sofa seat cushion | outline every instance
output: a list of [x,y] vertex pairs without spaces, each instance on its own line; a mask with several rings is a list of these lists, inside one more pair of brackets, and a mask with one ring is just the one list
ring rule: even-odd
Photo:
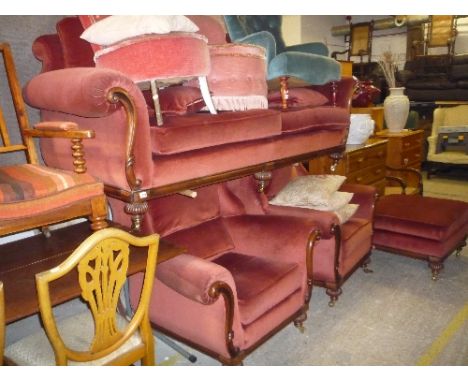
[[236,285],[240,314],[240,318],[243,325],[249,325],[269,310],[301,288],[303,279],[300,269],[297,263],[273,260],[265,257],[257,257],[233,252],[229,252],[218,257],[213,262],[229,270],[232,275]]
[[151,134],[153,153],[158,154],[170,154],[179,153],[231,143],[250,141],[258,139],[276,136],[281,134],[281,127],[280,112],[271,110],[248,110],[236,112],[224,112],[214,115],[206,113],[199,113],[186,116],[169,116],[165,118],[163,127],[151,127]]
[[305,107],[289,108],[281,112],[282,126],[282,131],[287,133],[317,129],[333,129],[340,128],[344,129],[348,127],[350,123],[350,117],[349,110],[344,108],[328,106],[321,106],[319,107]]
[[453,234],[453,233],[462,229],[466,232],[468,227],[468,203],[458,201],[427,197],[423,197],[418,195],[411,196],[403,195],[389,195],[382,198],[377,202],[375,211],[374,226],[376,230],[386,231],[404,234],[437,241],[443,241]]
[[53,169],[48,167],[28,164],[0,167],[0,216],[4,219],[16,219],[41,213],[55,208],[59,208],[80,200],[85,200],[103,194],[103,184],[88,174],[77,174],[73,172]]

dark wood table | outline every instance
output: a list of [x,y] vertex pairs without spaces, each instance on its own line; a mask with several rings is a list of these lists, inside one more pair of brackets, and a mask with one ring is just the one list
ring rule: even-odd
[[[35,280],[35,275],[38,273],[58,265],[63,261],[93,232],[90,228],[89,222],[84,222],[53,231],[51,237],[47,238],[43,235],[38,235],[2,245],[0,247],[0,280],[4,283],[5,301],[5,318],[7,324],[39,312]],[[81,291],[77,279],[77,271],[70,273],[51,284],[51,298],[53,306],[80,296]],[[131,251],[128,275],[134,274],[143,271],[146,266],[147,252],[145,248],[139,248],[131,246]],[[158,253],[158,264],[183,253],[184,249],[161,240]]]

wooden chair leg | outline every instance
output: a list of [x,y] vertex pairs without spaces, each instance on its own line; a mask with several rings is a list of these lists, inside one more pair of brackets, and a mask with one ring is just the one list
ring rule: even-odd
[[103,195],[95,198],[91,200],[91,204],[92,212],[90,217],[91,225],[92,230],[96,231],[108,227],[107,218],[107,198]]
[[432,275],[432,280],[437,281],[439,278],[440,271],[444,268],[444,264],[438,259],[429,259],[429,263],[428,264],[431,269]]

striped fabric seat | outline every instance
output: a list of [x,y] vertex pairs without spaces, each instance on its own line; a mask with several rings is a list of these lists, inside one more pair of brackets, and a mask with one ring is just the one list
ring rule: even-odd
[[30,164],[6,166],[0,167],[0,216],[4,219],[15,219],[40,213],[48,209],[58,208],[77,201],[91,198],[103,194],[103,185],[93,177],[87,174],[77,174],[73,172],[58,170],[42,166]]

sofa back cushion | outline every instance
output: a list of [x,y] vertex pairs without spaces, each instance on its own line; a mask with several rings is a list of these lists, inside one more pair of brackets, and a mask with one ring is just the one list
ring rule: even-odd
[[153,232],[157,232],[163,237],[188,228],[194,227],[202,223],[218,218],[220,214],[218,191],[218,185],[212,185],[197,189],[197,198],[192,198],[176,194],[151,200],[149,203],[149,207],[146,219],[151,219],[152,228]]

